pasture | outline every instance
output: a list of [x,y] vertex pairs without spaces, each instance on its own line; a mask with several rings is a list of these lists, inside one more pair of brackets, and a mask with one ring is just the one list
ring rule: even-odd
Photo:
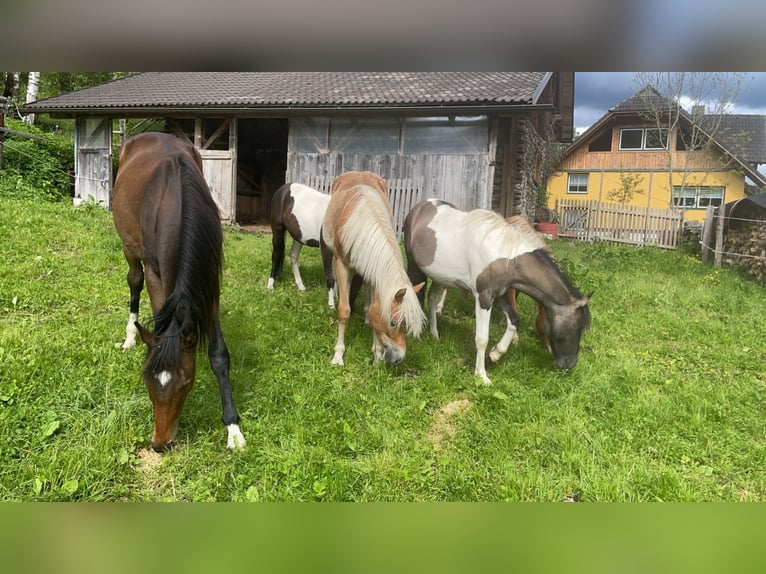
[[[400,365],[371,364],[372,331],[363,324],[360,297],[347,327],[345,367],[331,365],[337,327],[327,301],[319,249],[303,248],[300,266],[307,292],[297,291],[288,266],[273,290],[266,290],[271,258],[271,236],[227,227],[220,319],[231,355],[231,382],[247,445],[244,451],[227,450],[217,383],[206,361],[198,360],[196,382],[185,405],[175,446],[163,456],[147,452],[152,430],[151,404],[140,374],[145,348],[121,351],[128,309],[127,268],[110,214],[97,207],[2,200],[0,212],[0,500],[35,501],[760,501],[766,499],[766,352],[762,344],[766,290],[732,270],[713,270],[684,252],[556,241],[550,245],[566,273],[583,292],[596,291],[590,303],[593,320],[575,369],[559,372],[533,331],[537,305],[520,295],[520,343],[488,372],[494,384],[486,388],[475,375],[473,300],[451,290],[435,341],[426,329],[419,340],[410,339],[406,359]],[[492,315],[490,345],[503,333],[499,312]],[[140,320],[150,317],[148,296],[142,295]]]

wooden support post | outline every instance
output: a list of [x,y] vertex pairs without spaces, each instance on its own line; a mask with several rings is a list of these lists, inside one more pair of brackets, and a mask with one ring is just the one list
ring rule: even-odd
[[720,268],[722,261],[723,242],[724,220],[725,206],[722,204],[717,208],[718,218],[716,222],[716,236],[715,247],[714,268]]
[[711,253],[710,244],[713,234],[715,212],[715,208],[713,205],[709,205],[706,210],[706,214],[701,236],[701,255],[703,263],[709,263]]

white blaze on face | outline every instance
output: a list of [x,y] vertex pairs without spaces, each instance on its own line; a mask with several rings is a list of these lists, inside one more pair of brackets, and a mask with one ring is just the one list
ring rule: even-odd
[[156,376],[157,381],[164,387],[169,383],[171,379],[171,375],[170,372],[166,371],[162,371],[157,375]]

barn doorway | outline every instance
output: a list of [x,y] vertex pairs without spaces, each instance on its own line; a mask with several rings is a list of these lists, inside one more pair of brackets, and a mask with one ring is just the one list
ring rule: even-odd
[[271,198],[276,189],[285,182],[289,126],[287,118],[266,118],[248,119],[240,118],[238,124],[237,161],[237,183],[236,222],[241,224],[268,223]]

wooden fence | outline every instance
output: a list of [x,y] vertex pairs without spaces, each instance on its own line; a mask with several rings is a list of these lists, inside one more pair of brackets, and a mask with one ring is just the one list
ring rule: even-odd
[[683,217],[680,211],[672,209],[647,208],[593,200],[571,199],[557,199],[555,208],[559,223],[559,235],[583,241],[590,241],[597,239],[613,242],[660,246],[664,248],[676,248],[681,239],[683,224]]
[[[422,188],[413,179],[391,179],[386,181],[389,201],[391,205],[392,213],[397,240],[401,241],[403,238],[403,222],[409,212],[413,206],[424,198]],[[330,193],[334,178],[329,178],[325,176],[310,176],[305,184],[324,193]]]

